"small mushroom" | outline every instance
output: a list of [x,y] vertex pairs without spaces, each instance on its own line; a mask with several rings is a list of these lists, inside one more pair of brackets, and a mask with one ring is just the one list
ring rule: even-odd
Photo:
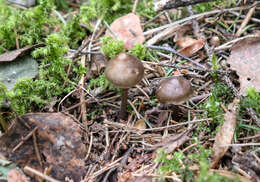
[[133,86],[137,84],[143,77],[144,73],[144,68],[142,62],[135,57],[135,56],[125,53],[120,53],[120,54],[109,61],[105,70],[105,74],[107,79],[114,85],[117,87],[122,88],[121,109],[120,108],[119,118],[122,119],[126,119],[126,113],[127,99],[128,89]]
[[156,92],[156,94],[160,103],[165,104],[179,104],[189,99],[191,96],[193,92],[193,90],[190,81],[181,76],[171,76],[173,77],[169,77],[160,82],[159,86]]
[[219,46],[220,44],[220,40],[218,36],[213,36],[210,40],[210,44],[215,47]]

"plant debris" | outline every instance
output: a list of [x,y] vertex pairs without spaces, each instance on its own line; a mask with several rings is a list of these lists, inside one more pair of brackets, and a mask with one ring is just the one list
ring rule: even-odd
[[260,92],[260,64],[259,60],[260,52],[260,40],[259,36],[254,38],[247,38],[240,41],[236,43],[232,46],[231,56],[229,57],[228,62],[230,64],[231,68],[232,69],[236,71],[239,77],[240,87],[240,93],[245,96],[245,90],[250,87],[254,88],[255,89],[259,92]]

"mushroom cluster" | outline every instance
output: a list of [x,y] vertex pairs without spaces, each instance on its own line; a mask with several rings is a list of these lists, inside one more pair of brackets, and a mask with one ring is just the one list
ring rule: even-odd
[[[116,87],[122,88],[121,105],[119,116],[120,119],[125,120],[127,117],[127,101],[128,89],[134,86],[143,78],[144,72],[144,68],[142,62],[132,55],[125,53],[120,53],[119,55],[109,61],[105,70],[105,74],[107,79]],[[160,103],[163,104],[179,104],[187,100],[192,96],[193,90],[190,82],[182,76],[172,76],[165,79],[161,81],[157,90],[156,89],[156,94]]]

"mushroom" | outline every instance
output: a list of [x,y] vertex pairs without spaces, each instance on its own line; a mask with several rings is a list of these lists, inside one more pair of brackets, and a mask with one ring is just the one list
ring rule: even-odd
[[117,87],[122,88],[121,106],[119,116],[120,119],[126,119],[126,115],[127,111],[126,110],[128,89],[133,86],[137,84],[143,77],[144,73],[144,68],[142,62],[135,57],[135,56],[125,53],[120,53],[120,54],[109,61],[105,70],[105,74],[107,79],[114,85]]
[[158,89],[156,90],[156,94],[160,103],[165,104],[175,104],[177,105],[189,99],[191,96],[193,92],[193,90],[190,81],[189,81],[182,76],[171,76],[173,77],[169,77],[160,82]]

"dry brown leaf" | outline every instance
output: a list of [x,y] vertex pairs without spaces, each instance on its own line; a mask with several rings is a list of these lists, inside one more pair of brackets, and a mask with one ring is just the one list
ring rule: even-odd
[[259,93],[260,91],[260,63],[259,59],[260,55],[260,39],[259,37],[257,38],[250,38],[244,39],[240,41],[233,45],[231,53],[231,55],[228,60],[228,62],[230,65],[232,69],[236,70],[237,73],[239,77],[240,85],[240,94],[245,95],[245,90],[250,87],[251,87],[255,88]]
[[[7,135],[2,136],[0,143],[0,152],[7,156],[11,161],[15,161],[18,166],[22,168],[25,166],[30,166],[37,170],[41,170],[47,167],[52,166],[50,174],[53,178],[64,181],[65,177],[69,177],[75,181],[80,181],[81,177],[86,173],[85,163],[84,158],[86,154],[86,147],[82,140],[83,132],[80,127],[72,118],[61,113],[30,113],[19,117],[22,122],[27,123],[32,129],[28,131],[28,128],[24,127],[18,120],[15,125],[13,125]],[[13,150],[22,140],[23,142],[23,137],[28,135],[34,127],[38,128],[36,132],[37,144],[40,152],[40,156],[43,156],[42,160],[43,166],[40,166],[36,156],[32,138],[27,139],[14,153]]]
[[27,180],[25,176],[21,174],[18,170],[12,169],[14,170],[11,170],[8,174],[8,182],[27,182]]
[[178,40],[176,40],[176,42],[179,48],[182,49],[191,45],[196,42],[196,40],[190,37],[180,37],[182,38],[178,38]]
[[[130,13],[126,15],[117,19],[111,24],[110,29],[117,35],[119,39],[124,41],[124,48],[128,50],[132,48],[133,48],[135,43],[143,43],[145,40],[139,17],[133,13]],[[111,33],[109,30],[107,30],[105,35],[108,36],[112,36],[114,40],[115,39],[116,39]]]
[[170,153],[171,153],[176,149],[183,145],[184,143],[190,139],[189,135],[188,137],[189,131],[186,132],[182,133],[181,133],[174,136],[172,136],[168,138],[165,139],[165,141],[163,141],[163,147],[162,147],[165,152],[169,154]]
[[15,60],[15,59],[28,51],[32,50],[32,49],[44,46],[43,42],[32,46],[29,46],[19,49],[8,52],[1,54],[0,55],[0,62],[10,62]]
[[237,107],[238,101],[235,99],[228,107],[229,111],[225,113],[225,121],[224,123],[219,130],[216,135],[215,140],[213,147],[213,153],[212,158],[211,168],[215,168],[219,161],[224,155],[228,149],[228,144],[231,144],[234,132],[236,128],[236,123]]
[[197,52],[202,48],[203,48],[203,47],[205,43],[205,39],[196,40],[189,37],[185,37],[182,39],[180,39],[176,42],[177,44],[180,48],[179,52],[185,56],[189,57],[191,56]]

